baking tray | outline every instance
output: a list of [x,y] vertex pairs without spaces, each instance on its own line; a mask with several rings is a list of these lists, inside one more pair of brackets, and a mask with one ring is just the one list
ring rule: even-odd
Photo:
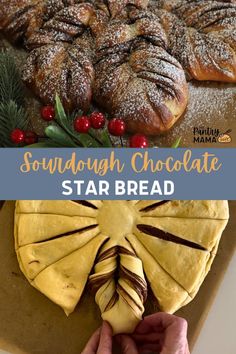
[[[73,314],[68,319],[63,311],[30,285],[21,272],[18,265],[14,249],[13,231],[14,223],[14,202],[6,202],[2,208],[0,215],[0,330],[0,348],[15,354],[49,354],[53,353],[68,354],[76,354],[81,353],[82,349],[93,332],[101,323],[100,312],[94,301],[94,297],[87,288],[80,303]],[[223,235],[219,250],[211,271],[207,277],[195,299],[188,305],[177,313],[186,318],[189,324],[189,342],[192,349],[209,311],[223,277],[236,248],[236,201],[231,201],[230,206],[230,221]],[[146,307],[148,313],[152,313],[156,308],[150,297]]]

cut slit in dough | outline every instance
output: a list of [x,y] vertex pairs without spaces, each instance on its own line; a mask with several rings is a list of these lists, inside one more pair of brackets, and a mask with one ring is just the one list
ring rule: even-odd
[[197,293],[208,272],[215,257],[222,233],[227,224],[229,216],[227,201],[91,201],[85,202],[63,201],[20,201],[16,203],[15,226],[15,246],[21,270],[32,285],[54,302],[63,308],[67,315],[74,311],[88,282],[95,293],[95,299],[102,313],[102,318],[111,324],[114,333],[132,333],[142,318],[149,284],[158,302],[160,310],[173,313],[192,300]]

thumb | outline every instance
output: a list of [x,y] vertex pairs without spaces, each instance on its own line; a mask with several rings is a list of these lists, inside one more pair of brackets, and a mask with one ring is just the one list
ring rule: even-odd
[[138,351],[135,343],[131,337],[127,335],[119,335],[115,337],[117,338],[116,339],[120,345],[122,353],[123,354],[138,354]]

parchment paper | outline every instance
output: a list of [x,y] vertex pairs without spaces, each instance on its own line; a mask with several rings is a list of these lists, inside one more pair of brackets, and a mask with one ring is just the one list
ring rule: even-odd
[[[85,293],[75,312],[68,318],[60,308],[31,286],[20,271],[14,249],[13,228],[14,202],[6,202],[0,213],[0,348],[15,354],[80,354],[87,341],[96,328],[100,326],[101,322],[99,310],[90,292],[87,288]],[[178,314],[189,321],[189,341],[192,348],[210,308],[227,267],[236,247],[236,202],[230,202],[230,210],[231,216],[230,221],[223,235],[218,254],[211,270],[194,301],[181,310]],[[148,314],[154,312],[156,307],[150,298],[146,306]]]

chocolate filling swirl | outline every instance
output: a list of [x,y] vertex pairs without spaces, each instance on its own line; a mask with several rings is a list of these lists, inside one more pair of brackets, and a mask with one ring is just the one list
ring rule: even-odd
[[[136,273],[132,270],[128,269],[128,264],[126,268],[125,261],[121,259],[123,254],[134,257],[139,263],[139,260],[135,253],[125,248],[120,246],[116,246],[109,249],[100,254],[97,259],[95,266],[94,274],[90,277],[89,284],[94,292],[96,292],[104,285],[110,280],[115,280],[115,291],[108,303],[105,310],[107,311],[114,306],[117,301],[119,301],[119,296],[121,296],[125,299],[130,299],[126,302],[130,303],[131,300],[141,311],[142,304],[146,301],[147,297],[147,284],[145,278]],[[96,273],[96,267],[101,266],[102,261],[103,262],[108,260],[113,258],[114,264],[114,268],[106,273],[106,269],[100,272]],[[126,289],[121,285],[119,281],[121,279],[123,279],[128,287],[136,292],[140,300],[141,304],[137,303],[132,297]]]

